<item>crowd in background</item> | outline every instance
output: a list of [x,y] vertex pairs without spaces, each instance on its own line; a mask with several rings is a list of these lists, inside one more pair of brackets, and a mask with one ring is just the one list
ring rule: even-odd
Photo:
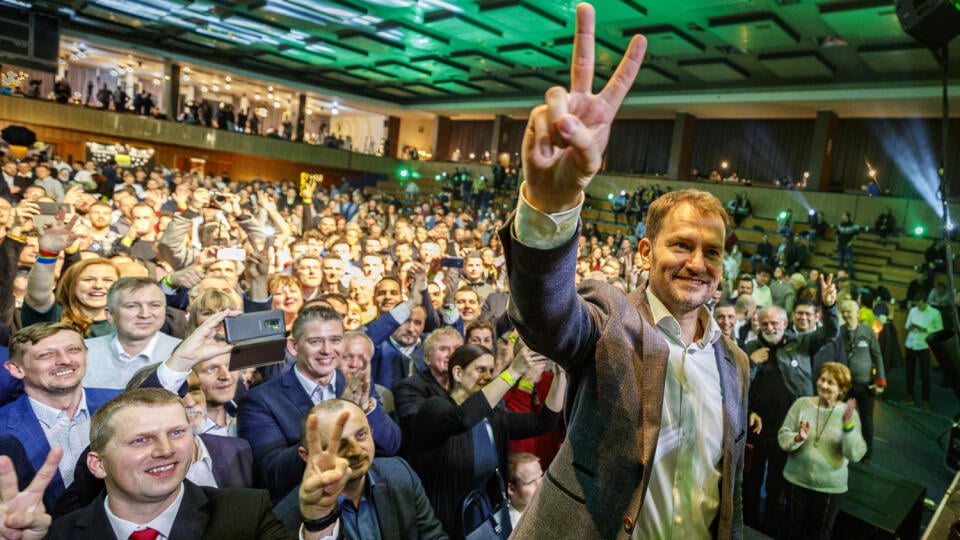
[[[97,405],[124,389],[154,383],[182,395],[210,467],[187,478],[200,485],[257,487],[268,490],[278,516],[294,532],[299,527],[297,494],[311,471],[303,420],[325,401],[347,400],[330,410],[361,411],[358,431],[350,445],[366,449],[361,437],[372,437],[373,447],[348,456],[359,469],[383,462],[373,475],[414,474],[419,528],[435,537],[461,538],[474,527],[464,502],[478,492],[492,507],[506,501],[515,522],[565,436],[560,418],[567,375],[519,341],[507,312],[510,295],[499,231],[514,200],[520,173],[508,164],[494,166],[489,184],[457,170],[449,178],[445,195],[426,202],[408,189],[404,198],[367,193],[349,184],[237,182],[228,178],[160,167],[151,170],[98,167],[92,162],[67,164],[56,158],[49,162],[4,163],[0,194],[0,340],[9,359],[2,381],[0,419],[17,407],[33,407],[37,441],[20,440],[36,472],[56,440],[69,447],[45,498],[57,518],[94,500],[101,488],[84,468],[85,445],[97,442],[83,436]],[[871,459],[873,401],[887,384],[874,325],[888,322],[890,293],[856,287],[845,269],[836,275],[837,298],[824,307],[819,272],[809,267],[792,234],[775,247],[764,234],[746,274],[735,227],[728,229],[723,279],[710,306],[721,328],[751,356],[753,381],[750,398],[753,469],[746,471],[744,494],[747,524],[781,538],[787,489],[846,490],[846,473],[823,476],[809,472],[827,466],[819,461]],[[611,198],[615,224],[623,220],[629,233],[604,234],[586,222],[580,237],[575,280],[604,280],[630,293],[644,286],[647,276],[638,246],[648,205],[670,189],[656,186]],[[223,316],[279,309],[290,338],[284,355],[261,367],[230,372],[229,353],[190,356],[188,344],[213,343]],[[908,398],[912,403],[914,366],[923,378],[921,404],[929,410],[929,356],[922,337],[936,330],[944,288],[923,267],[909,292],[907,335]],[[856,429],[864,444],[838,447],[825,457],[793,454],[808,437],[841,437],[796,420],[818,414],[817,406],[793,402],[817,394],[843,417],[843,430],[853,429],[852,410],[842,402],[847,393],[857,399]],[[77,427],[65,440],[48,428],[42,407],[24,403],[83,389],[84,403],[65,424]],[[65,335],[83,338],[66,375],[30,368],[42,360],[38,346]],[[366,538],[370,508],[346,502],[336,511],[349,537]],[[242,455],[239,478],[218,478],[219,438],[238,441],[230,455]],[[728,206],[737,226],[752,212],[745,192]],[[786,364],[806,362],[806,384],[792,379]],[[50,214],[45,202],[66,205]]]

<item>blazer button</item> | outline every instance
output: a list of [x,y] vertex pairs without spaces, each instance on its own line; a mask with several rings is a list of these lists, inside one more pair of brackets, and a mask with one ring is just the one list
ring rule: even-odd
[[635,524],[634,519],[626,515],[623,519],[623,526],[625,531],[629,533],[634,529]]

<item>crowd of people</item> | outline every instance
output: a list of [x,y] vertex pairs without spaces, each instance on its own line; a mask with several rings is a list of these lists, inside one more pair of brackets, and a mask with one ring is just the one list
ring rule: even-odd
[[[602,237],[579,227],[586,187],[599,168],[611,122],[644,57],[645,41],[637,36],[604,91],[592,94],[593,62],[575,62],[569,91],[555,87],[532,113],[524,143],[522,184],[512,213],[439,199],[418,206],[364,193],[349,184],[241,182],[168,168],[110,171],[42,162],[5,163],[0,197],[0,340],[9,355],[0,377],[0,531],[28,538],[173,538],[202,529],[217,538],[464,538],[484,534],[523,538],[742,537],[744,523],[778,538],[828,538],[848,484],[847,464],[871,457],[874,399],[887,385],[870,303],[843,273],[825,276],[758,263],[753,276],[726,262],[729,210],[710,193],[693,190],[639,192],[636,212],[643,234]],[[257,367],[231,370],[234,346],[223,338],[224,320],[277,309],[287,333],[285,351]],[[923,370],[923,337],[938,328],[920,290],[906,325],[912,361]],[[593,9],[579,5],[574,58],[592,50]]]
[[[166,168],[104,171],[91,162],[70,166],[58,161],[6,163],[0,201],[2,338],[10,353],[0,416],[10,418],[11,456],[26,455],[26,479],[35,476],[53,446],[64,450],[43,499],[57,518],[92,502],[106,485],[89,464],[96,450],[88,433],[98,409],[130,387],[163,387],[187,400],[190,428],[198,434],[194,456],[207,456],[205,473],[190,465],[185,477],[196,485],[267,488],[280,521],[296,533],[303,505],[302,484],[312,474],[310,454],[338,462],[325,443],[305,441],[304,425],[316,411],[321,433],[342,432],[340,444],[361,457],[346,458],[353,474],[341,493],[354,492],[354,504],[340,504],[340,525],[349,537],[366,538],[365,513],[359,498],[379,476],[408,478],[415,502],[408,526],[461,538],[476,524],[460,505],[476,491],[494,506],[508,501],[515,523],[564,440],[560,419],[567,377],[564,370],[524,345],[506,312],[511,294],[501,236],[506,216],[491,205],[468,206],[462,193],[421,204],[365,194],[349,185],[243,182]],[[884,299],[854,286],[843,271],[825,285],[816,270],[788,272],[773,246],[754,255],[754,275],[744,273],[733,228],[725,235],[719,284],[707,303],[720,331],[748,355],[751,466],[743,475],[744,522],[777,537],[787,537],[787,523],[820,504],[810,492],[846,490],[846,479],[832,473],[827,487],[810,468],[823,467],[803,443],[830,439],[832,464],[871,458],[874,397],[885,388],[884,364],[873,329],[874,310],[883,316]],[[574,285],[602,282],[628,295],[647,288],[651,275],[635,236],[605,235],[585,227],[575,241]],[[209,320],[272,309],[281,311],[290,339],[285,357],[258,368],[234,372]],[[929,409],[929,359],[923,338],[941,327],[924,267],[911,289],[915,298],[908,320],[908,384],[918,366],[923,380],[923,405]],[[645,202],[634,219],[645,218],[655,202],[683,192],[640,190],[628,198]],[[836,426],[853,428],[864,444],[847,447]],[[40,203],[66,203],[64,214],[43,216]],[[126,406],[161,408],[168,402],[152,397]],[[801,510],[788,508],[787,500],[805,497]],[[23,417],[35,436],[24,437]],[[821,511],[836,514],[836,502]]]

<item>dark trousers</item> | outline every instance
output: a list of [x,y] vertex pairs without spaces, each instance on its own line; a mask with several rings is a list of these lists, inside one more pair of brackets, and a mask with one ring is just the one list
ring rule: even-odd
[[870,459],[872,452],[872,445],[874,430],[874,424],[873,417],[875,401],[875,397],[869,388],[869,383],[855,383],[852,384],[850,396],[856,400],[858,413],[861,421],[861,432],[867,446],[867,450],[863,459]]
[[930,358],[928,349],[920,350],[914,350],[907,348],[905,356],[907,395],[914,396],[915,374],[915,367],[919,364],[922,390],[922,399],[929,402],[930,396]]
[[788,540],[810,540],[814,539],[831,540],[832,536],[832,529],[845,497],[845,493],[836,494],[818,492],[787,483],[787,525],[784,538]]
[[844,264],[846,261],[846,269],[851,279],[854,275],[854,270],[852,256],[852,246],[848,244],[846,245],[838,245],[838,251],[839,261],[838,266],[842,269],[844,268]]
[[[778,538],[783,523],[784,509],[784,492],[786,484],[782,474],[788,455],[779,447],[775,429],[772,435],[757,435],[750,433],[747,441],[754,446],[751,456],[750,471],[744,473],[742,488],[744,523],[774,538]],[[761,515],[761,487],[765,487],[766,497],[763,513]],[[767,478],[764,483],[764,472]]]

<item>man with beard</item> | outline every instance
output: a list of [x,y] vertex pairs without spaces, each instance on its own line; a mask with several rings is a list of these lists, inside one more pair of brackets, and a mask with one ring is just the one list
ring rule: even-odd
[[[314,407],[305,419],[303,441],[298,450],[309,471],[318,472],[318,477],[331,480],[310,484],[304,483],[275,506],[274,511],[292,534],[300,529],[303,499],[311,494],[320,495],[319,504],[313,507],[315,514],[302,516],[309,530],[322,530],[325,537],[358,540],[373,538],[417,538],[427,540],[447,538],[434,514],[418,477],[406,462],[399,458],[374,456],[375,434],[361,409],[348,400],[337,399],[324,402]],[[321,476],[345,469],[345,479],[339,475]]]
[[[814,358],[821,349],[839,336],[837,294],[831,275],[820,281],[823,303],[824,323],[822,327],[805,334],[797,334],[787,331],[787,314],[780,306],[765,307],[758,315],[761,332],[759,339],[746,344],[745,349],[751,360],[751,380],[749,398],[749,409],[752,414],[757,414],[767,429],[758,433],[750,432],[747,439],[753,446],[750,470],[744,474],[743,493],[745,523],[775,538],[781,537],[778,528],[785,520],[784,482],[783,471],[787,456],[777,442],[777,426],[781,426],[786,415],[794,401],[800,397],[814,394]],[[761,483],[766,489],[766,501],[764,515],[759,515]],[[766,470],[766,482],[762,481]]]
[[87,216],[91,229],[92,244],[87,249],[97,253],[102,257],[106,257],[113,252],[114,244],[122,237],[111,229],[112,221],[112,208],[106,203],[102,202],[98,202],[90,206]]
[[393,390],[399,382],[426,367],[423,358],[424,354],[421,338],[426,318],[426,309],[421,305],[413,308],[409,318],[397,328],[389,338],[376,347],[376,351],[371,361],[372,381]]
[[[341,316],[329,306],[318,305],[303,309],[295,320],[288,346],[296,350],[296,364],[280,376],[251,389],[241,402],[238,415],[238,434],[249,441],[254,453],[255,467],[260,470],[274,502],[283,498],[296,486],[304,471],[304,465],[298,456],[298,448],[302,432],[301,420],[315,404],[344,395],[346,380],[337,368],[344,350],[344,329]],[[377,449],[380,455],[393,455],[400,447],[400,430],[375,399],[369,398],[363,409],[378,436]]]

